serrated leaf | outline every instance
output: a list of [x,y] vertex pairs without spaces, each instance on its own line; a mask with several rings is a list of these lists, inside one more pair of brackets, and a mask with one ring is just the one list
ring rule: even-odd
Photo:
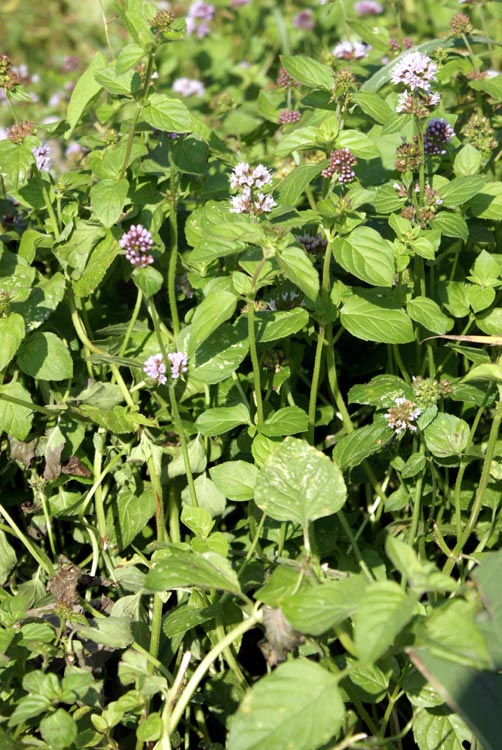
[[318,295],[320,283],[318,273],[309,257],[303,248],[295,246],[291,246],[286,248],[277,255],[277,261],[282,271],[289,280],[299,288],[310,299],[314,301]]
[[47,745],[55,750],[71,747],[76,740],[78,732],[77,724],[69,713],[64,709],[60,707],[51,714],[45,716],[40,722],[40,732]]
[[335,239],[333,246],[334,257],[340,265],[359,279],[375,286],[386,287],[392,287],[396,271],[395,266],[394,253],[391,244],[378,233],[369,227],[358,227],[347,236]]
[[285,597],[281,601],[281,608],[284,614],[293,627],[303,633],[318,636],[354,615],[365,592],[367,584],[361,576],[350,576],[349,578],[325,583]]
[[130,619],[125,616],[112,616],[92,619],[90,626],[77,627],[76,630],[80,639],[88,639],[96,643],[116,649],[125,648],[133,642],[134,638],[131,629]]
[[321,173],[321,165],[302,165],[293,169],[283,180],[279,187],[279,192],[281,203],[286,206],[295,204],[298,199],[303,193],[308,184]]
[[367,160],[378,157],[379,153],[376,144],[365,134],[356,130],[342,130],[339,134],[336,141],[337,147],[343,149],[348,148],[356,157]]
[[98,51],[94,56],[85,72],[79,78],[71,94],[66,115],[66,119],[70,126],[70,130],[67,134],[67,138],[78,123],[93,99],[98,95],[102,88],[95,78],[95,72],[106,67],[107,61],[105,56],[102,52]]
[[[445,707],[439,707],[435,709],[425,709],[417,714],[413,727],[413,735],[419,750],[429,750],[435,747],[444,750],[465,750],[464,742],[470,742],[472,738],[470,731],[461,718]],[[488,746],[485,750],[489,750]]]
[[288,437],[267,458],[258,476],[255,487],[255,501],[258,507],[275,520],[296,522],[305,527],[313,520],[336,513],[344,504],[346,497],[346,487],[340,470],[329,458],[302,440]]
[[148,104],[142,109],[142,115],[146,122],[158,130],[179,133],[186,133],[191,131],[191,118],[189,110],[184,103],[177,99],[172,99],[163,94],[152,94],[148,100]]
[[454,322],[444,314],[437,303],[429,298],[418,296],[411,300],[407,305],[406,310],[410,318],[421,325],[429,331],[438,334],[443,334],[450,330]]
[[340,730],[345,712],[336,677],[314,662],[296,660],[281,665],[271,674],[263,678],[247,693],[232,720],[228,740],[228,750],[277,750],[282,747],[291,750],[313,750],[327,743]]
[[18,313],[14,313],[6,317],[0,319],[0,339],[1,343],[0,354],[0,370],[3,370],[9,364],[19,347],[24,337],[25,331],[25,326],[23,318]]
[[469,231],[467,223],[461,215],[442,211],[436,215],[431,223],[431,228],[439,231],[444,235],[448,237],[461,238],[464,242],[467,241],[469,235]]
[[456,177],[448,183],[440,186],[438,190],[439,195],[442,200],[445,207],[451,208],[459,206],[463,204],[478,194],[485,185],[487,181],[485,176],[479,175],[465,176]]
[[56,334],[37,332],[29,335],[23,342],[17,356],[17,364],[24,373],[38,379],[50,381],[51,380],[58,381],[71,378],[73,374],[73,362],[69,351],[64,342]]
[[106,519],[111,542],[117,545],[119,551],[125,549],[145,527],[150,519],[156,512],[156,502],[154,490],[149,484],[142,492],[128,486],[122,487],[116,495],[112,504],[107,508]]
[[255,465],[241,460],[220,463],[209,470],[210,475],[215,484],[224,494],[229,499],[233,501],[246,501],[254,498],[254,490],[259,471]]
[[285,55],[280,57],[282,65],[293,79],[305,85],[315,88],[319,88],[330,91],[334,88],[333,71],[328,66],[321,63],[317,59],[302,55],[289,56]]
[[489,182],[482,187],[475,196],[470,206],[470,213],[477,218],[486,219],[499,220],[501,215],[502,207],[502,184],[499,182]]
[[268,437],[274,437],[292,435],[306,431],[308,427],[308,415],[304,410],[298,407],[289,406],[278,410],[267,418],[261,428],[261,432]]
[[361,91],[354,94],[352,98],[360,108],[374,120],[378,123],[384,125],[389,121],[393,113],[388,104],[377,94],[367,91]]
[[190,327],[190,332],[188,340],[188,355],[191,357],[195,352],[208,338],[218,327],[232,316],[236,308],[237,302],[237,297],[232,293],[225,291],[216,291],[211,293],[198,305],[192,319]]
[[461,455],[467,446],[469,435],[469,426],[467,422],[451,414],[439,413],[429,426],[424,431],[424,436],[426,445],[429,451],[435,456],[440,457],[457,456]]
[[216,589],[238,594],[240,593],[240,586],[236,575],[227,559],[214,552],[195,553],[190,550],[184,550],[172,548],[164,559],[156,563],[145,579],[145,589],[152,591],[162,591],[179,588],[196,587],[207,589]]
[[118,180],[102,180],[92,186],[90,193],[91,205],[92,209],[101,223],[108,228],[112,227],[118,220],[122,214],[129,187],[129,183],[125,178]]
[[360,290],[349,298],[342,308],[340,314],[342,324],[351,334],[363,340],[384,343],[402,344],[411,342],[415,338],[411,319],[393,300],[389,295],[375,293],[373,294]]
[[240,425],[247,424],[251,424],[249,409],[241,403],[231,407],[219,407],[207,409],[197,418],[194,425],[199,432],[206,436],[213,436],[223,434],[231,430]]
[[357,466],[366,458],[382,449],[392,439],[393,435],[389,428],[388,423],[384,420],[378,420],[373,424],[358,428],[348,435],[342,437],[335,447],[333,452],[333,456],[342,470],[344,470],[353,466]]
[[406,594],[398,584],[392,581],[380,581],[372,584],[368,587],[357,611],[354,622],[354,636],[357,655],[363,663],[373,663],[385,653],[411,618],[418,598],[413,594]]

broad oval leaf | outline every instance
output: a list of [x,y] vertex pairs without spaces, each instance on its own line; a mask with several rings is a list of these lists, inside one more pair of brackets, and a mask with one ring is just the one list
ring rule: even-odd
[[162,94],[152,94],[148,100],[148,105],[144,107],[142,114],[147,123],[158,130],[179,133],[191,132],[191,116],[189,111],[185,104],[177,99],[172,99]]
[[333,244],[334,254],[337,261],[344,269],[361,280],[378,287],[392,287],[396,270],[395,265],[394,254],[391,243],[381,237],[379,233],[369,227],[358,227],[345,238],[337,238]]
[[249,410],[243,403],[230,407],[219,407],[207,409],[199,416],[195,422],[195,428],[205,436],[216,436],[227,432],[240,425],[251,424]]
[[302,55],[297,55],[293,56],[281,56],[281,63],[291,77],[302,84],[315,88],[319,88],[331,91],[334,85],[333,72],[328,66],[321,63],[317,59]]
[[327,743],[340,729],[345,713],[337,678],[317,664],[302,659],[280,665],[272,674],[263,678],[247,693],[232,720],[228,741],[228,750],[313,750]]
[[58,381],[73,377],[73,363],[70,353],[61,338],[50,332],[44,333],[36,331],[25,339],[17,354],[17,364],[24,373],[38,379]]
[[255,487],[255,501],[259,508],[272,518],[279,521],[289,521],[298,522],[305,528],[310,521],[336,513],[344,504],[346,497],[346,488],[340,469],[327,456],[301,440],[288,437],[267,458],[258,476]]
[[414,331],[410,317],[388,296],[382,294],[380,298],[376,295],[370,295],[361,290],[351,296],[344,305],[340,313],[341,321],[345,328],[353,335],[362,340],[398,344],[408,343],[414,340]]
[[123,210],[129,187],[129,183],[126,179],[114,180],[105,180],[100,181],[93,186],[90,191],[91,205],[94,212],[99,220],[105,227],[110,228],[117,222],[121,215]]
[[24,337],[25,331],[25,325],[22,316],[14,312],[6,318],[0,318],[0,339],[1,343],[0,352],[0,370],[2,370],[9,364],[19,347]]
[[469,426],[467,422],[451,414],[439,413],[429,426],[424,431],[424,436],[427,448],[434,456],[439,457],[457,456],[462,454],[467,445],[469,436]]
[[162,591],[179,588],[196,587],[207,589],[217,589],[239,594],[241,589],[237,577],[228,560],[215,552],[196,553],[190,550],[172,548],[153,568],[147,575],[145,581],[145,589],[151,591]]

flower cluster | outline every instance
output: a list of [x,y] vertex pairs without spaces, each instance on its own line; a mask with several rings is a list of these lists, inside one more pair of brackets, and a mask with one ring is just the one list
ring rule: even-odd
[[300,29],[307,30],[313,30],[315,27],[315,20],[313,16],[312,10],[308,9],[299,12],[293,19],[293,26]]
[[494,137],[495,131],[487,117],[476,113],[471,116],[465,125],[462,132],[472,145],[486,155],[493,151],[497,146],[497,139]]
[[177,93],[184,97],[199,96],[203,96],[205,93],[205,88],[203,83],[196,79],[192,79],[185,77],[179,77],[173,83],[172,88],[173,92]]
[[34,131],[34,123],[23,120],[18,124],[14,125],[8,129],[7,134],[7,139],[14,143],[22,143],[25,137],[32,135]]
[[21,77],[13,67],[10,59],[7,55],[3,54],[0,57],[0,87],[9,91],[14,90],[16,86],[21,83]]
[[[147,376],[156,381],[159,385],[163,385],[167,383],[166,368],[162,354],[158,353],[149,357],[144,363],[143,369]],[[182,352],[172,352],[167,355],[171,366],[171,376],[173,380],[177,379],[188,371],[188,355]]]
[[265,185],[270,185],[272,181],[272,177],[270,172],[264,165],[260,164],[252,170],[248,163],[243,162],[236,165],[230,177],[230,185],[233,190],[241,190],[239,194],[231,198],[232,208],[229,210],[233,213],[259,214],[269,212],[277,205],[272,196],[259,192]]
[[335,150],[330,154],[329,166],[322,171],[322,176],[326,178],[332,178],[336,173],[340,184],[345,184],[351,182],[355,177],[355,173],[351,167],[357,164],[357,160],[348,148]]
[[199,38],[202,38],[210,33],[210,23],[214,16],[215,10],[214,6],[198,0],[195,1],[190,7],[186,18],[187,32],[190,35],[195,33]]
[[403,57],[394,67],[391,77],[392,83],[397,84],[401,83],[408,89],[412,91],[418,89],[424,91],[429,92],[431,88],[431,82],[435,81],[435,77],[437,72],[437,66],[428,56],[418,52],[411,52]]
[[277,86],[281,87],[286,88],[297,86],[299,86],[299,82],[294,80],[285,69],[281,67],[278,74],[276,81]]
[[36,166],[38,170],[43,171],[49,171],[52,165],[52,151],[50,147],[46,143],[32,149],[32,153],[34,154],[36,162]]
[[295,235],[295,240],[299,243],[304,247],[306,251],[315,254],[320,254],[326,249],[327,245],[327,241],[320,232],[313,236],[305,233],[301,235]]
[[455,133],[451,125],[442,118],[433,118],[427,125],[424,135],[424,150],[427,155],[438,155],[446,153],[445,145],[448,144]]
[[176,17],[170,11],[166,10],[160,10],[155,16],[152,20],[151,25],[152,29],[159,35],[161,36],[169,31],[172,24]]
[[342,41],[336,45],[332,51],[334,57],[347,60],[362,59],[367,57],[370,50],[371,50],[371,46],[359,41]]
[[141,224],[130,226],[129,231],[124,234],[119,242],[120,247],[124,250],[127,259],[134,267],[145,267],[153,263],[154,259],[150,253],[153,243],[152,234],[146,229]]
[[298,122],[301,117],[301,113],[296,110],[284,110],[279,113],[278,119],[278,124],[289,124],[293,123]]
[[406,91],[399,94],[398,101],[395,112],[407,114],[413,114],[419,117],[426,117],[429,113],[430,109],[438,105],[441,97],[438,93],[422,92],[414,92]]
[[396,434],[400,434],[407,429],[415,432],[417,428],[414,422],[422,413],[422,409],[418,407],[416,403],[403,397],[398,397],[394,399],[395,407],[390,407],[384,416],[387,420],[389,426],[394,430]]
[[354,4],[354,9],[359,16],[372,15],[379,15],[383,13],[383,7],[380,3],[375,0],[362,0]]
[[420,376],[412,376],[412,387],[415,399],[420,407],[426,408],[436,404],[442,398],[451,394],[452,390],[451,382],[446,379],[439,381],[432,378],[424,378]]
[[469,33],[473,31],[473,26],[470,19],[466,14],[462,13],[456,13],[452,18],[450,22],[450,31],[453,36],[461,36]]
[[161,353],[151,356],[145,361],[143,369],[147,376],[158,382],[158,384],[163,385],[167,382],[166,371],[166,366],[163,360],[163,355]]

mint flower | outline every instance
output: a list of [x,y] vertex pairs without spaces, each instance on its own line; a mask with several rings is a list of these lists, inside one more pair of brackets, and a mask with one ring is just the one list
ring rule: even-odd
[[427,155],[438,155],[446,153],[445,145],[448,144],[455,133],[451,125],[442,118],[434,118],[428,122],[424,136],[424,150]]
[[163,360],[163,355],[161,353],[151,356],[145,361],[143,369],[147,376],[156,381],[159,385],[163,385],[167,382],[166,371],[166,366]]
[[52,150],[46,143],[32,149],[32,153],[34,154],[36,162],[37,169],[40,171],[49,171],[52,165]]
[[373,0],[361,0],[361,2],[356,2],[354,5],[354,9],[359,16],[370,15],[379,15],[383,13],[383,7],[380,3]]
[[184,353],[180,352],[174,352],[168,354],[168,358],[171,364],[171,377],[175,380],[188,371],[188,355]]
[[196,79],[190,79],[186,77],[179,77],[173,83],[172,88],[173,92],[177,93],[184,97],[199,96],[203,96],[205,92],[205,88],[203,83]]
[[409,400],[403,397],[394,398],[395,406],[388,409],[384,416],[387,420],[389,426],[394,430],[396,434],[400,434],[406,430],[416,431],[417,427],[413,423],[420,415],[422,411],[415,402]]
[[332,51],[332,53],[336,58],[348,60],[361,59],[368,57],[368,52],[372,49],[371,46],[359,41],[342,41],[336,45]]
[[413,91],[420,89],[427,92],[430,91],[432,81],[435,81],[435,77],[437,72],[437,66],[428,56],[418,52],[411,52],[398,61],[394,67],[391,77],[392,83],[397,84],[401,83],[407,88]]
[[128,261],[135,267],[145,267],[153,263],[154,259],[150,252],[153,242],[151,233],[141,225],[139,224],[130,226],[129,231],[125,233],[119,241],[120,247],[125,250],[125,255]]
[[255,214],[255,215],[271,211],[277,204],[272,196],[255,191],[272,182],[272,176],[270,172],[264,165],[260,164],[252,170],[248,163],[240,162],[233,170],[229,179],[231,188],[235,190],[241,188],[241,192],[237,195],[231,198],[231,205],[230,212],[234,213]]

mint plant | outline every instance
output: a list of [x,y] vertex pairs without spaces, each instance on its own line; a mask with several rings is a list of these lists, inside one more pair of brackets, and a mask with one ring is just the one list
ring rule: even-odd
[[99,24],[86,18],[48,39],[45,61],[21,42],[20,21],[14,17],[10,44],[0,56],[1,135],[0,140],[0,472],[0,627],[2,690],[0,736],[7,747],[242,750],[388,748],[497,750],[501,690],[501,465],[500,205],[500,9],[492,2],[416,6],[370,2],[277,3],[242,0],[173,4],[143,0],[100,1]]

